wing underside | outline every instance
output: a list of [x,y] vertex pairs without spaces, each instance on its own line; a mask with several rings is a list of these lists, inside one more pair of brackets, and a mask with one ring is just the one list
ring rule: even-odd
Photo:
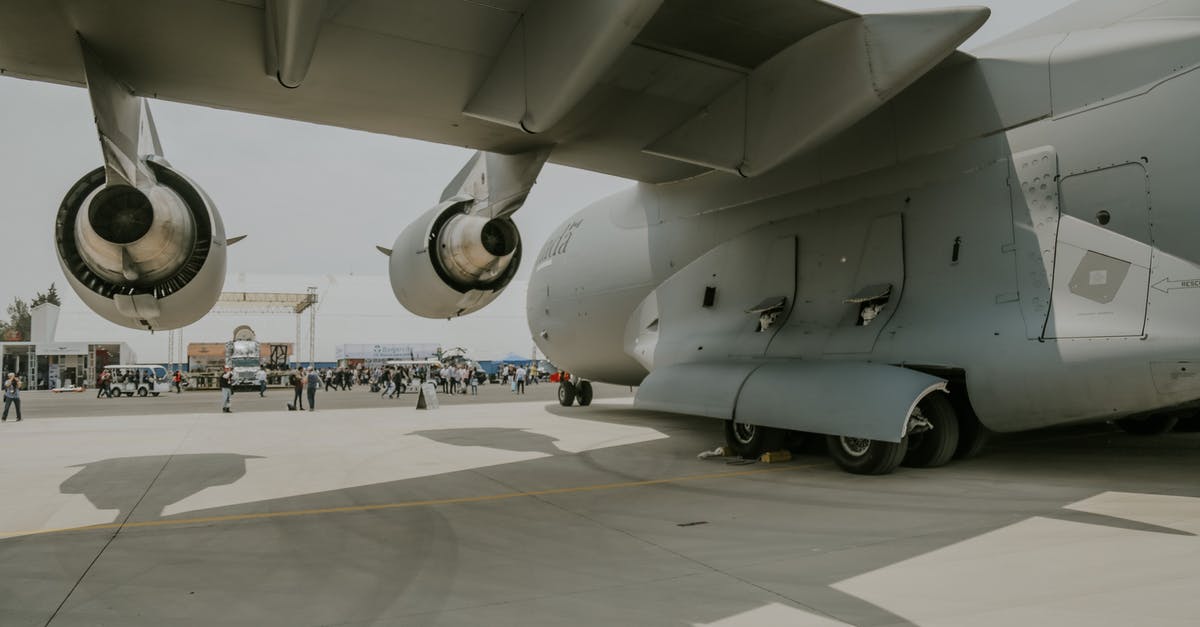
[[817,144],[875,108],[946,58],[987,16],[983,9],[866,18],[816,0],[580,0],[571,3],[531,0],[331,0],[305,3],[292,0],[129,0],[101,3],[84,0],[0,0],[0,72],[6,75],[78,85],[85,84],[78,37],[83,37],[109,70],[139,95],[506,153],[525,152],[553,145],[552,162],[644,181],[677,180],[713,169],[756,175]]

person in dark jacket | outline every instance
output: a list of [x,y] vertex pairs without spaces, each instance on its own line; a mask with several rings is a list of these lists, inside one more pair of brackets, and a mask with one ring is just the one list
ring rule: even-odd
[[10,372],[3,385],[3,393],[4,399],[3,412],[0,416],[0,421],[7,421],[10,405],[15,405],[16,413],[16,421],[23,421],[20,403],[19,392],[21,386],[20,379],[16,377],[15,373]]
[[304,410],[303,399],[304,385],[305,381],[304,376],[305,376],[304,369],[301,367],[294,373],[290,375],[289,382],[293,388],[294,392],[293,402],[289,405],[289,409],[297,409]]

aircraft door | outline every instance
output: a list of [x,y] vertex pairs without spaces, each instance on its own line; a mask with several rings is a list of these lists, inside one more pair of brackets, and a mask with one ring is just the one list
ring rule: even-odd
[[1116,337],[1138,337],[1144,334],[1152,252],[1150,244],[1149,186],[1147,172],[1141,163],[1133,162],[1064,176],[1060,181],[1060,214],[1055,249],[1051,303],[1043,337],[1050,339]]

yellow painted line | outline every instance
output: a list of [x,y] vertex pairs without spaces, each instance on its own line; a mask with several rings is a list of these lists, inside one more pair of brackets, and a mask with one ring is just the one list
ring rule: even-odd
[[72,532],[178,526],[226,522],[234,522],[314,515],[376,511],[393,509],[488,502],[520,498],[614,490],[697,481],[734,478],[817,467],[825,464],[809,464],[696,475],[687,475],[679,477],[559,488],[522,492],[512,492],[487,495],[378,504],[217,516],[120,523],[114,523],[19,532],[0,532],[0,537],[11,537]]

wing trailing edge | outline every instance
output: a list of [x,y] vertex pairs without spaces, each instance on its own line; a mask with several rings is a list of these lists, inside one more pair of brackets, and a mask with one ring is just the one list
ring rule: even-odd
[[834,24],[799,41],[757,67],[685,123],[648,145],[643,152],[750,177],[759,175],[815,147],[869,115],[946,59],[988,20],[990,10],[981,6],[943,10],[862,16]]
[[543,132],[558,123],[595,85],[656,12],[662,0],[577,0],[573,2],[538,0],[525,11],[482,85],[463,111],[465,115],[534,133]]

